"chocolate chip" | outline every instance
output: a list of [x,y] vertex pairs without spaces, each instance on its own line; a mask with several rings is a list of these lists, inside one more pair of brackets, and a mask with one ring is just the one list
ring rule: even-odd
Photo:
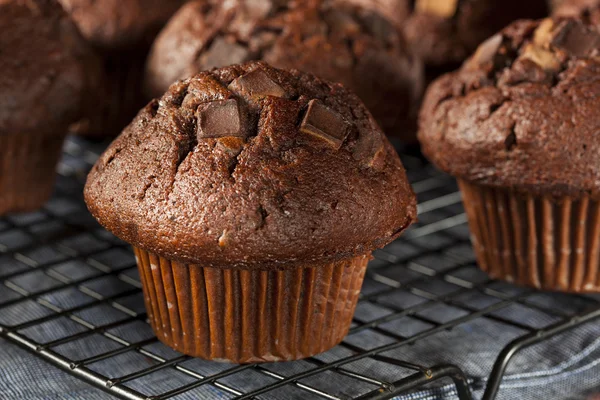
[[560,70],[561,66],[560,60],[555,52],[548,50],[531,43],[529,43],[524,47],[519,59],[526,60],[530,60],[541,67],[544,71],[552,71],[554,72]]
[[256,69],[236,79],[229,85],[229,89],[239,92],[248,96],[254,99],[260,99],[268,96],[279,97],[290,97],[280,85],[273,81],[265,71],[261,69]]
[[382,136],[374,133],[369,135],[361,135],[356,142],[353,151],[353,158],[359,162],[363,168],[370,168],[379,171],[383,169],[385,165],[386,151],[384,141]]
[[525,82],[537,82],[541,83],[550,81],[553,75],[550,71],[545,70],[542,66],[530,59],[526,58],[518,58],[513,64],[510,69],[505,69],[502,73],[498,80],[498,87],[513,86]]
[[309,102],[308,108],[300,127],[300,131],[324,140],[331,144],[334,148],[339,149],[342,145],[349,132],[350,125],[340,114],[332,110],[317,99],[314,99]]
[[415,5],[415,9],[418,13],[433,14],[443,18],[450,18],[454,16],[457,10],[458,6],[458,0],[417,0]]
[[218,240],[218,244],[220,248],[224,248],[228,246],[230,239],[229,231],[226,228],[219,237]]
[[533,40],[536,45],[541,46],[547,47],[552,39],[552,31],[555,25],[553,19],[547,18],[542,21],[537,28],[534,33],[534,40]]
[[208,69],[242,63],[248,59],[249,53],[247,48],[230,40],[220,37],[214,40],[211,46],[201,58],[200,63],[203,69]]
[[243,126],[242,116],[236,99],[227,99],[229,100],[216,101],[200,105],[197,111],[198,124],[197,131],[197,135],[199,139],[208,138],[219,138],[231,136],[238,137],[245,137],[245,133]]
[[231,93],[225,88],[209,73],[201,73],[190,80],[187,88],[187,92],[181,104],[182,107],[187,109],[196,110],[200,104],[223,100],[227,99]]
[[490,62],[492,62],[498,52],[503,41],[503,37],[502,34],[496,34],[485,41],[479,46],[475,53],[474,58],[480,65]]
[[559,27],[555,29],[551,44],[552,46],[565,51],[575,57],[581,57],[589,55],[591,51],[600,47],[600,34],[592,29],[589,29],[580,22],[573,20],[563,22]]

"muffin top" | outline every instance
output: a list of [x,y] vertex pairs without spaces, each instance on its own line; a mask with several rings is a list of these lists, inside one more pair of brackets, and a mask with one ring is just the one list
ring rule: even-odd
[[63,134],[66,126],[77,118],[91,77],[87,75],[88,67],[97,62],[67,15],[55,0],[0,0],[0,115],[0,134],[17,132],[28,133],[53,132]]
[[296,68],[345,85],[359,95],[378,121],[387,132],[404,130],[408,124],[414,137],[417,109],[423,90],[422,63],[409,54],[400,34],[392,22],[386,19],[381,11],[387,9],[377,2],[363,8],[362,1],[332,0],[225,0],[198,0],[187,4],[173,17],[154,43],[147,66],[146,81],[147,91],[152,97],[162,94],[174,80],[185,78],[201,71],[251,60],[263,60],[276,67],[286,69]]
[[564,0],[557,3],[553,9],[553,15],[557,17],[579,17],[588,21],[589,22],[597,25],[600,24],[600,0]]
[[127,242],[170,259],[212,267],[264,269],[316,265],[365,254],[392,241],[414,220],[416,213],[415,198],[397,154],[359,99],[343,87],[294,70],[289,72],[273,68],[262,62],[250,63],[213,70],[173,84],[162,98],[147,105],[100,158],[90,173],[85,189],[85,200],[92,214],[110,231]]
[[[440,66],[460,63],[470,55],[481,42],[516,19],[525,18],[541,18],[547,16],[547,7],[546,0],[424,0],[378,0],[386,3],[388,8],[391,2],[395,2],[396,19],[404,33],[413,52],[423,58],[426,64],[433,66]],[[351,0],[355,1],[368,1],[366,0]]]
[[575,19],[547,19],[539,21],[520,21],[514,23],[482,44],[475,53],[458,71],[445,75],[432,84],[428,90],[421,113],[419,137],[425,154],[440,168],[455,176],[486,185],[505,187],[518,191],[558,197],[563,196],[577,197],[588,194],[598,198],[600,186],[600,173],[597,160],[599,155],[600,107],[600,33],[597,26]]
[[120,49],[125,49],[143,42],[150,42],[153,37],[185,0],[59,0],[78,26],[86,40],[97,47],[109,50]]

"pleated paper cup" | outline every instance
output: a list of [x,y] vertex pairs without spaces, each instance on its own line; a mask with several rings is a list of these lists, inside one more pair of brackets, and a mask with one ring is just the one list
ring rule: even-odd
[[61,155],[62,146],[66,136],[66,127],[60,131],[65,133],[57,135],[16,133],[12,134],[0,134],[0,216],[10,212],[24,212],[33,211],[41,207],[52,194],[55,178],[56,166]]
[[520,194],[509,190],[488,187],[459,180],[471,232],[471,238],[479,266],[492,277],[520,285],[546,290],[570,292],[600,292],[599,262],[600,258],[600,203],[588,197],[576,199],[544,197]]
[[363,256],[318,267],[276,271],[207,268],[174,262],[140,249],[134,248],[143,287],[145,302],[151,325],[158,338],[167,345],[184,354],[211,360],[238,363],[265,362],[295,360],[321,353],[337,345],[346,335],[350,326],[361,288],[369,256]]

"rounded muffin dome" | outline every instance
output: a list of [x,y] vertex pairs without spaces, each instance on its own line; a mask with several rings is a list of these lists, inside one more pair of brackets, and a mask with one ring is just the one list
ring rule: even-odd
[[427,93],[421,113],[419,138],[424,152],[437,166],[453,175],[476,183],[544,195],[577,197],[584,194],[600,195],[599,141],[600,121],[600,78],[600,31],[598,26],[577,19],[546,19],[541,21],[520,21],[514,23],[482,44],[475,53],[458,71],[445,75],[432,84]]
[[150,42],[155,35],[174,12],[182,5],[185,0],[59,0],[78,26],[86,40],[95,46],[105,49],[118,49],[128,47],[144,41]]
[[92,214],[111,232],[135,246],[174,260],[210,267],[281,268],[324,263],[365,254],[392,241],[414,220],[416,213],[415,198],[397,154],[359,99],[343,87],[294,70],[287,73],[259,61],[201,73],[171,86],[163,97],[150,103],[103,154],[90,173],[85,189],[85,199]]
[[600,23],[600,0],[563,0],[554,5],[552,14],[556,17],[578,17],[583,18],[596,25]]
[[184,5],[168,23],[154,43],[147,65],[145,78],[147,91],[151,96],[161,95],[175,80],[186,78],[200,71],[253,60],[263,60],[276,67],[286,69],[298,69],[344,85],[352,90],[363,100],[378,122],[387,133],[400,135],[409,140],[415,138],[417,109],[423,90],[423,70],[421,62],[409,54],[399,33],[392,22],[385,17],[385,6],[375,3],[365,8],[361,2],[341,0],[300,0],[290,1],[264,0],[197,0]]

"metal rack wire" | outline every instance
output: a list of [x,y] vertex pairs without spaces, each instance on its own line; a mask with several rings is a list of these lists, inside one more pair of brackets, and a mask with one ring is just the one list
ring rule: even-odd
[[[135,262],[127,245],[100,228],[86,211],[80,194],[85,175],[102,149],[101,145],[91,145],[78,139],[70,139],[66,144],[64,158],[60,165],[56,194],[39,212],[0,219],[0,335],[60,368],[120,398],[143,399],[193,398],[194,393],[212,393],[214,398],[387,399],[416,390],[438,381],[449,381],[460,400],[471,399],[471,387],[484,383],[469,381],[459,366],[445,363],[431,365],[404,359],[401,350],[439,334],[482,320],[491,321],[514,333],[506,336],[506,346],[496,352],[497,360],[488,377],[484,400],[494,399],[510,359],[520,350],[587,322],[600,317],[600,301],[588,296],[569,296],[570,309],[548,308],[535,299],[542,294],[491,280],[476,268],[469,244],[469,235],[457,188],[452,180],[440,174],[416,156],[402,156],[418,196],[420,221],[396,242],[377,252],[369,268],[352,328],[344,342],[328,353],[297,362],[256,365],[228,365],[208,362],[184,356],[166,348],[153,336],[146,319]],[[536,324],[511,318],[511,307],[519,307],[537,315]]]

